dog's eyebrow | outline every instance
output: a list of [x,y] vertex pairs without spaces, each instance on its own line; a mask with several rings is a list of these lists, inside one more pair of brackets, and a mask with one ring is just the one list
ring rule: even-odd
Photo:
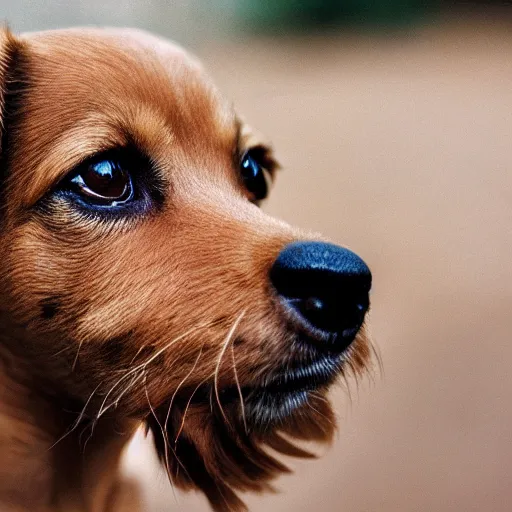
[[[140,110],[132,116],[124,116],[125,122],[117,124],[110,119],[96,114],[74,124],[72,128],[64,132],[52,142],[49,148],[45,151],[40,152],[42,156],[37,162],[26,162],[23,176],[27,176],[27,182],[22,184],[23,197],[22,202],[23,207],[30,208],[48,191],[84,160],[100,152],[134,143],[141,151],[151,155],[156,160],[162,157],[173,142],[174,137],[163,119],[160,123],[155,121],[160,118],[152,113],[150,118],[145,111]],[[152,120],[151,124],[143,121],[147,118]]]
[[84,160],[97,153],[126,143],[122,131],[113,132],[111,128],[97,124],[93,126],[88,123],[76,124],[71,130],[64,133],[55,141],[44,155],[40,162],[34,162],[32,171],[27,173],[31,178],[24,191],[23,206],[32,207],[40,198],[69,172]]

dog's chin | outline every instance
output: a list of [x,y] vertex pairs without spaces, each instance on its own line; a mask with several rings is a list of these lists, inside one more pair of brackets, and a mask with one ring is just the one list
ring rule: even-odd
[[293,439],[323,442],[330,442],[335,430],[335,417],[326,396],[326,387],[313,390],[298,385],[293,389],[285,388],[276,393],[271,385],[246,389],[248,393],[244,400],[244,411],[240,406],[240,401],[231,400],[231,390],[224,391],[221,409],[216,400],[196,400],[173,404],[171,414],[164,405],[148,418],[148,426],[152,431],[158,455],[174,485],[184,489],[198,489],[205,493],[214,510],[247,510],[236,492],[273,490],[270,480],[290,470],[274,457],[276,453],[295,457],[312,458],[313,454],[294,444]]

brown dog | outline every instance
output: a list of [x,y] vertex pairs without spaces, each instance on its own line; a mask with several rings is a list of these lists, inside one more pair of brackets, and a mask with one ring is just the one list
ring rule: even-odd
[[1,510],[94,512],[115,510],[122,488],[118,467],[121,452],[141,422],[152,430],[159,455],[171,479],[179,488],[203,490],[215,510],[244,510],[236,491],[271,489],[269,481],[287,468],[267,452],[268,448],[292,456],[310,456],[289,440],[293,438],[327,441],[332,437],[334,418],[325,392],[339,374],[363,371],[369,359],[370,347],[361,329],[368,304],[371,275],[365,264],[350,251],[316,240],[265,214],[258,207],[277,168],[271,150],[254,136],[222,98],[197,63],[179,47],[137,31],[83,29],[30,34],[18,38],[3,30],[0,43],[1,187],[0,494]]

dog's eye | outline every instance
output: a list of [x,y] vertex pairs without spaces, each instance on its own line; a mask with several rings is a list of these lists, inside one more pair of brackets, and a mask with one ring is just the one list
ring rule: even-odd
[[126,171],[122,162],[117,158],[102,158],[84,162],[70,180],[70,184],[74,191],[85,197],[90,202],[103,205],[114,205],[128,201],[133,195],[133,186],[130,174]]
[[249,150],[243,155],[241,162],[241,173],[244,184],[251,196],[251,200],[255,202],[261,201],[267,197],[269,188],[269,173],[259,162],[256,155]]

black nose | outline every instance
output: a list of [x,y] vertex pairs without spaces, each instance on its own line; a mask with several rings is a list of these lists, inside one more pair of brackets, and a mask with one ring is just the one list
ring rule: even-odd
[[362,324],[369,305],[368,293],[371,287],[371,272],[362,259],[350,250],[331,244],[319,242],[296,242],[286,246],[279,254],[271,269],[270,276],[273,285],[279,294],[293,311],[299,315],[298,319],[316,334],[315,338],[322,341],[328,349],[341,352],[352,342]]

